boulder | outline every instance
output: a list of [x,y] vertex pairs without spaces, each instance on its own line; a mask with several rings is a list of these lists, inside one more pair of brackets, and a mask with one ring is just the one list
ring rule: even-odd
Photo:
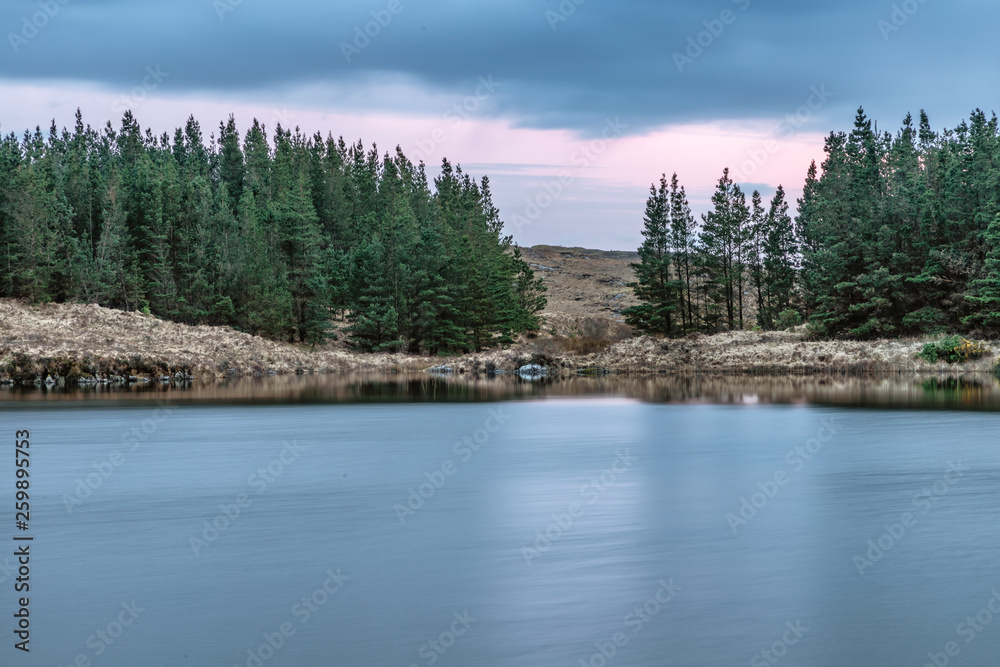
[[524,378],[536,378],[548,375],[548,370],[546,367],[536,364],[529,364],[520,367],[517,371],[518,375]]

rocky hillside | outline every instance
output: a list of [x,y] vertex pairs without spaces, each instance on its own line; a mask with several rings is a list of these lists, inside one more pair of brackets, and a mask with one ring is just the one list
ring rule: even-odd
[[638,261],[637,252],[607,251],[540,245],[522,249],[523,255],[547,287],[548,312],[578,317],[599,316],[618,318],[623,309],[637,303],[631,289],[625,286],[635,278],[630,264]]

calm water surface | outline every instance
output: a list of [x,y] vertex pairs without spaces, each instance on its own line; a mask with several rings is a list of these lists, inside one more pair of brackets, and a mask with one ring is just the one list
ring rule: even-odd
[[[174,400],[168,410],[145,400],[51,401],[23,395],[0,406],[0,429],[32,431],[32,651],[29,658],[13,650],[11,560],[0,556],[0,605],[6,619],[0,665],[71,665],[82,655],[94,665],[473,666],[924,665],[947,656],[950,665],[995,666],[1000,646],[1000,622],[988,608],[1000,584],[1000,419],[988,412],[841,407],[815,400],[778,400],[766,381],[757,395],[740,384],[725,395],[677,396],[688,403],[640,402],[633,390],[555,395],[522,388],[519,401],[435,401],[396,390],[393,404],[311,402],[275,405]],[[940,398],[930,402],[983,407],[958,386],[959,398]],[[13,488],[12,464],[0,470],[3,489]],[[3,522],[13,534],[13,514],[5,506]],[[385,391],[360,391],[371,400],[383,400]],[[497,397],[465,389],[465,399]]]

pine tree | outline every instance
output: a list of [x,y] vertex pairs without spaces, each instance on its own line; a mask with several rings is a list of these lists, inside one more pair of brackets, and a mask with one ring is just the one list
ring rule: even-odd
[[237,319],[241,326],[252,333],[273,338],[281,336],[291,318],[291,296],[287,288],[285,272],[276,248],[270,244],[268,234],[260,218],[254,195],[246,188],[240,201],[239,216],[242,242],[240,276],[238,283],[241,288],[236,300]]
[[534,272],[530,266],[522,257],[521,249],[515,246],[511,257],[515,272],[514,299],[512,305],[514,314],[511,320],[511,327],[512,331],[537,332],[541,324],[539,314],[547,306],[547,300],[544,295],[547,290],[541,278],[536,278]]
[[237,215],[243,194],[244,182],[246,175],[246,167],[234,116],[230,115],[226,124],[220,123],[218,143],[220,152],[219,157],[219,182],[225,187],[226,199],[232,214]]
[[354,253],[352,276],[354,303],[348,318],[350,324],[346,330],[350,336],[350,345],[367,352],[397,351],[405,345],[398,327],[399,316],[393,304],[393,299],[383,271],[384,248],[377,237],[373,237],[370,241],[361,245]]
[[55,218],[64,212],[46,191],[39,172],[34,169],[26,169],[17,175],[10,198],[10,215],[8,219],[5,242],[7,249],[11,295],[37,302],[51,299],[50,280],[53,268],[53,254]]
[[744,259],[746,239],[750,215],[742,190],[730,179],[728,167],[720,179],[712,199],[713,210],[703,216],[703,224],[700,237],[701,246],[705,254],[706,269],[712,275],[708,285],[709,298],[724,310],[727,327],[731,330],[743,327],[743,296],[745,263]]
[[418,352],[425,347],[431,355],[447,350],[463,350],[468,348],[468,340],[458,305],[460,293],[459,285],[453,280],[449,268],[452,258],[447,254],[433,221],[427,219],[420,233],[420,238],[414,251],[414,268],[408,305],[408,319],[411,325],[410,340],[410,352]]
[[696,237],[696,224],[689,205],[684,187],[680,185],[676,171],[671,178],[669,202],[670,232],[670,243],[673,249],[675,270],[678,283],[678,302],[681,318],[681,327],[684,334],[696,329],[697,311],[695,307],[693,289],[694,254],[697,250],[695,245]]
[[674,278],[671,271],[672,256],[670,244],[671,235],[669,193],[665,174],[661,177],[659,190],[654,183],[651,187],[644,218],[643,243],[638,250],[640,262],[631,265],[636,275],[636,281],[629,284],[641,303],[624,311],[626,322],[642,331],[669,336],[675,333],[675,313],[678,308],[680,285]]
[[963,324],[971,327],[988,336],[995,336],[1000,333],[1000,215],[997,215],[987,229],[984,240],[989,247],[982,276],[973,280],[970,284],[966,299],[974,311],[963,319]]
[[763,237],[765,285],[766,293],[765,303],[767,328],[773,328],[778,318],[779,314],[791,308],[797,268],[796,264],[798,251],[795,239],[795,228],[789,213],[784,188],[779,185],[769,207],[765,220],[765,233]]
[[766,259],[765,243],[768,232],[768,221],[763,207],[761,193],[756,190],[752,193],[751,201],[749,229],[746,246],[747,250],[747,267],[749,279],[755,290],[757,314],[756,320],[759,327],[766,330],[773,328],[773,321],[771,309],[770,292],[766,283],[765,265]]
[[108,307],[117,308],[129,311],[137,310],[147,305],[141,289],[141,274],[136,257],[129,242],[125,211],[123,206],[118,175],[112,174],[105,195],[100,235],[96,248],[95,265],[97,277],[96,302]]
[[273,214],[281,234],[281,246],[288,269],[288,282],[292,303],[292,317],[289,340],[314,343],[321,342],[329,335],[329,299],[324,278],[322,238],[318,226],[318,221],[308,190],[308,182],[305,175],[300,175],[292,186],[284,191],[273,207]]

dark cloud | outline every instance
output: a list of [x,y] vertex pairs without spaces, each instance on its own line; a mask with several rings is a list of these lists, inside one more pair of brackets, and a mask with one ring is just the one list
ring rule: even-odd
[[[491,74],[503,83],[489,109],[531,127],[571,127],[584,133],[599,132],[606,117],[621,116],[633,132],[668,123],[744,118],[780,119],[807,103],[812,86],[825,85],[834,97],[810,115],[808,129],[843,127],[858,104],[893,127],[907,112],[927,107],[936,125],[952,124],[976,107],[997,108],[1000,44],[992,34],[1000,16],[1000,4],[974,0],[938,0],[806,2],[799,0],[668,1],[638,0],[493,0],[481,2],[414,0],[381,0],[357,3],[292,0],[175,0],[165,3],[107,0],[7,0],[0,8],[0,77],[23,80],[81,80],[128,88],[140,81],[147,66],[160,66],[170,73],[170,91],[240,92],[306,84],[330,85],[331,92],[366,85],[374,78],[396,74],[432,90],[467,96],[480,76]],[[371,108],[407,108],[407,99],[374,97],[362,102]],[[316,101],[330,107],[345,103],[338,91]],[[375,32],[377,18],[386,23],[375,37],[355,39],[359,31]],[[355,47],[347,63],[341,43]],[[25,19],[46,25],[25,30]],[[674,52],[691,59],[676,65]]]

